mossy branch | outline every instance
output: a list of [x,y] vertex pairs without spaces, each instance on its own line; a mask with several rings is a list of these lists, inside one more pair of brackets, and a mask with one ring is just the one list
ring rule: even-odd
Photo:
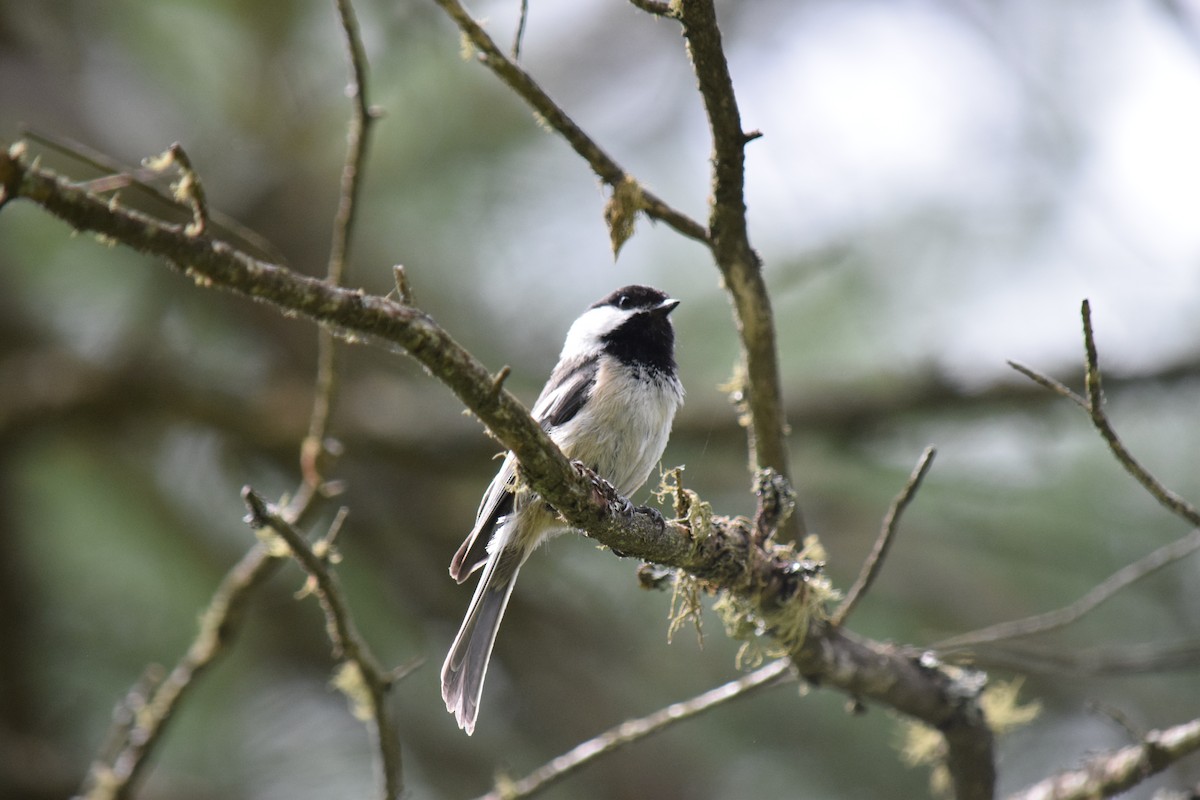
[[[711,0],[691,0],[670,4],[635,2],[641,9],[681,21],[713,135],[713,193],[707,227],[678,212],[640,184],[600,147],[540,86],[531,75],[507,57],[458,0],[435,0],[456,24],[483,64],[529,105],[548,127],[560,134],[614,192],[605,212],[615,254],[630,234],[637,210],[669,225],[682,235],[705,244],[712,252],[733,305],[735,322],[742,342],[747,380],[743,388],[753,469],[771,468],[790,481],[783,402],[773,314],[759,259],[749,243],[744,196],[744,145],[760,134],[742,132],[737,103]],[[801,539],[805,528],[799,508],[788,518],[786,532],[793,540]]]
[[[18,145],[0,155],[0,205],[20,198],[34,203],[78,230],[94,232],[101,238],[162,259],[204,288],[219,288],[272,305],[285,314],[307,317],[348,337],[369,339],[409,354],[452,391],[521,462],[524,478],[572,524],[619,554],[682,569],[713,587],[736,595],[764,623],[763,636],[777,636],[768,621],[792,617],[787,607],[812,602],[810,582],[817,574],[790,549],[772,541],[760,542],[752,522],[713,515],[702,532],[680,521],[666,521],[653,509],[634,507],[592,473],[568,461],[515,397],[499,386],[491,372],[421,310],[382,297],[332,285],[256,259],[222,241],[187,234],[181,226],[167,224],[83,191],[51,172],[25,161]],[[956,757],[963,762],[959,800],[992,797],[991,735],[976,705],[977,690],[908,650],[858,637],[843,629],[832,629],[819,610],[806,605],[804,631],[789,631],[781,643],[803,677],[916,717],[946,733],[953,770]]]
[[1200,751],[1200,719],[1196,719],[1167,729],[1150,731],[1138,743],[1110,752],[1092,756],[1081,769],[1063,772],[1009,796],[1008,800],[1089,800],[1120,795],[1153,775],[1163,771],[1184,757]]

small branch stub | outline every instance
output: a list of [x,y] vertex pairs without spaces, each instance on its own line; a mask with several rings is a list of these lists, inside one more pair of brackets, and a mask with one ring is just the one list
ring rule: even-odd
[[144,166],[155,173],[163,173],[172,166],[177,166],[180,173],[179,179],[171,184],[174,196],[177,201],[188,205],[192,211],[192,220],[185,229],[186,234],[193,237],[203,235],[208,227],[209,215],[206,196],[199,178],[181,144],[176,141],[161,155],[144,160]]
[[414,298],[411,285],[409,281],[405,267],[400,264],[393,265],[393,276],[398,299],[403,304],[409,306],[414,305]]

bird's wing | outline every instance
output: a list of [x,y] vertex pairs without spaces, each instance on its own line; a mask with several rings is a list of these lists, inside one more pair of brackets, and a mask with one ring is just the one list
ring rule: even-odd
[[599,367],[599,357],[591,357],[562,363],[558,365],[533,407],[532,416],[548,431],[573,419],[584,404],[595,383]]
[[[488,555],[487,545],[499,523],[513,511],[516,483],[517,461],[509,452],[505,457],[503,464],[482,498],[474,527],[456,553],[451,563],[450,574],[458,582],[463,582],[486,562]],[[532,416],[548,431],[569,421],[578,413],[595,383],[599,365],[598,358],[588,358],[559,364],[534,405]]]
[[450,574],[460,584],[484,564],[488,556],[487,545],[498,523],[513,510],[516,475],[516,459],[510,452],[505,457],[504,462],[483,496],[478,511],[474,527],[456,553],[451,563]]

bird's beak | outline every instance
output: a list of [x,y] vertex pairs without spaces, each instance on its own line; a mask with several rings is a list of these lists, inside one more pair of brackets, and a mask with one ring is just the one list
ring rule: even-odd
[[665,300],[652,310],[653,313],[657,313],[665,316],[669,314],[680,304],[680,300],[672,298],[669,298]]

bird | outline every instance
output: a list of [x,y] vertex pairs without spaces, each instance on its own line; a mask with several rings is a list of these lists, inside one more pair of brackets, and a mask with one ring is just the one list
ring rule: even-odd
[[[615,290],[589,307],[570,325],[559,359],[530,413],[568,458],[586,465],[626,498],[642,486],[663,455],[676,412],[683,403],[684,390],[678,376],[674,353],[674,330],[668,316],[681,302],[649,286],[631,285]],[[484,681],[497,633],[521,566],[540,543],[570,528],[546,502],[520,485],[517,458],[509,451],[481,500],[472,529],[450,563],[449,573],[460,585],[479,569],[483,570],[465,616],[441,670],[442,695],[447,708],[467,735],[474,733]]]

